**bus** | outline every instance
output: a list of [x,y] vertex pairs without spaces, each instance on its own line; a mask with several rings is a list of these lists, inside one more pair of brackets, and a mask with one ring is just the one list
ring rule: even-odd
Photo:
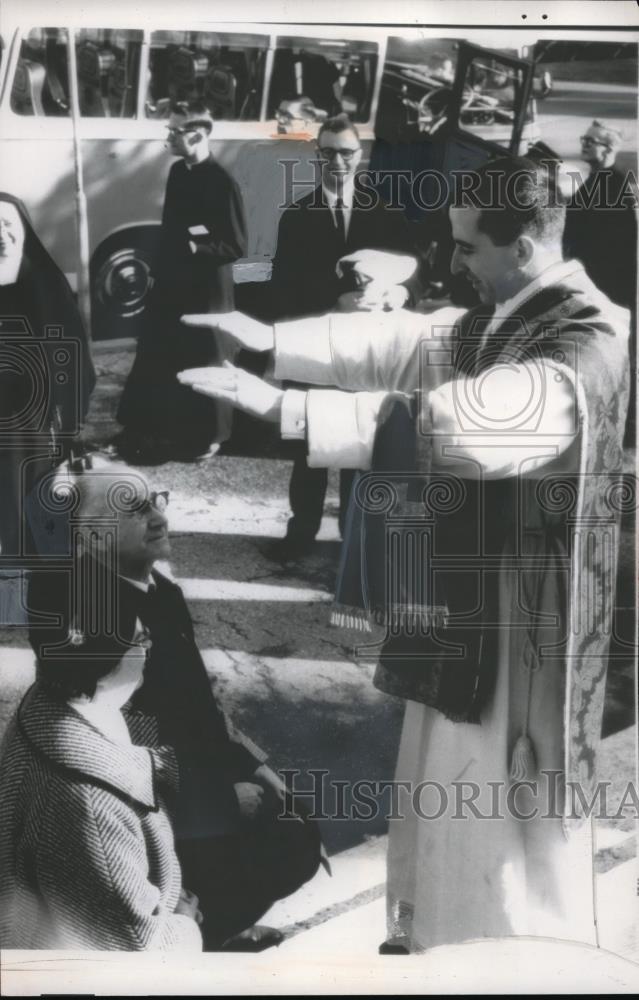
[[[379,137],[405,141],[445,141],[445,169],[473,165],[496,152],[524,152],[538,137],[536,101],[552,92],[552,82],[535,68],[530,44],[523,59],[521,39],[504,38],[503,48],[487,48],[467,42],[458,31],[443,39],[434,31],[409,29],[396,36],[387,30],[361,27],[210,23],[190,17],[187,3],[173,21],[107,23],[108,5],[84,11],[82,23],[4,23],[0,72],[1,187],[25,200],[37,231],[74,286],[90,289],[91,334],[95,339],[138,335],[152,281],[152,262],[170,159],[165,147],[166,123],[172,101],[203,98],[214,116],[211,152],[238,182],[244,198],[249,231],[249,254],[233,266],[236,286],[257,287],[269,279],[279,216],[286,203],[317,184],[314,139],[324,118],[344,110],[357,125],[367,157]],[[76,220],[79,184],[86,210],[78,214],[89,233],[83,250]]]

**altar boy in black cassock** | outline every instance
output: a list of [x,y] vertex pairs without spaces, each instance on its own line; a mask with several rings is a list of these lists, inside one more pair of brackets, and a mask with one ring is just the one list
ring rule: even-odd
[[238,185],[213,158],[208,147],[214,120],[202,102],[174,104],[168,126],[168,149],[180,159],[172,166],[168,176],[158,248],[153,269],[154,284],[149,303],[147,321],[139,340],[136,358],[121,399],[117,416],[125,431],[116,439],[119,452],[128,460],[153,464],[170,459],[187,460],[206,454],[212,444],[226,440],[230,434],[232,413],[227,404],[205,400],[206,405],[177,382],[176,373],[186,367],[221,364],[227,356],[222,343],[183,326],[179,317],[188,312],[228,311],[234,308],[232,262],[246,254],[246,227],[242,199]]

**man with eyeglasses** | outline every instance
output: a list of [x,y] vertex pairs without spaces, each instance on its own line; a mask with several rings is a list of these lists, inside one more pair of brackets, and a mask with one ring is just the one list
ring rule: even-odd
[[[636,180],[631,172],[624,173],[615,164],[623,139],[620,130],[595,119],[581,138],[581,157],[589,166],[588,176],[574,194],[567,209],[564,242],[565,255],[580,260],[591,280],[612,301],[629,309],[631,314],[630,357],[632,371],[636,366],[637,227]],[[631,377],[631,391],[626,428],[626,444],[634,444],[636,421],[636,380]]]
[[[324,121],[318,133],[316,154],[320,169],[320,182],[313,192],[286,208],[280,220],[271,282],[273,319],[280,320],[323,314],[341,307],[353,308],[358,289],[356,268],[346,267],[340,277],[336,268],[340,259],[357,251],[374,249],[414,255],[413,237],[401,209],[388,209],[373,189],[365,183],[359,169],[363,153],[357,128],[344,113]],[[285,538],[272,545],[267,554],[280,561],[293,560],[310,552],[321,523],[327,484],[327,470],[308,468],[304,446],[295,450],[293,469],[289,487],[289,500],[292,513]],[[379,308],[392,309],[414,304],[419,297],[419,281],[415,271],[404,284],[390,284],[384,289]],[[353,476],[345,472],[340,478],[340,532],[343,526]]]
[[246,225],[241,193],[237,184],[212,156],[208,145],[214,122],[206,105],[199,100],[174,104],[167,128],[167,149],[178,159],[169,172],[157,251],[153,269],[154,287],[149,301],[147,321],[139,341],[135,363],[124,390],[116,417],[126,430],[114,442],[123,458],[130,462],[154,464],[168,460],[192,460],[212,452],[230,435],[232,412],[226,405],[214,405],[206,413],[186,396],[175,377],[187,359],[199,358],[199,364],[220,364],[227,357],[222,342],[191,336],[178,322],[186,307],[232,309],[234,304],[233,262],[247,253]]
[[590,278],[611,300],[624,307],[634,309],[636,293],[636,197],[628,173],[624,174],[615,164],[622,142],[622,134],[615,128],[595,119],[581,138],[581,155],[590,170],[582,185],[575,191],[568,208],[564,242],[567,255],[581,260]]
[[[78,499],[71,504],[77,536],[74,548],[80,554],[74,564],[75,588],[69,586],[68,570],[34,572],[29,589],[30,638],[37,656],[42,644],[82,641],[51,624],[53,614],[68,623],[70,595],[76,600],[86,593],[103,593],[105,603],[89,610],[93,628],[103,614],[125,642],[145,633],[151,641],[142,686],[127,705],[133,725],[138,713],[157,720],[160,742],[176,751],[180,785],[172,806],[172,820],[184,883],[197,895],[203,916],[202,933],[205,950],[257,951],[281,941],[280,931],[254,924],[276,900],[290,894],[315,874],[321,858],[317,824],[305,820],[276,820],[284,810],[282,784],[265,763],[266,756],[249,738],[235,731],[218,705],[195,638],[192,620],[180,587],[155,567],[170,556],[167,513],[168,493],[151,491],[145,477],[127,467],[98,458],[88,467],[58,474],[51,483],[51,505],[58,508],[63,497]],[[137,741],[144,744],[143,731]]]

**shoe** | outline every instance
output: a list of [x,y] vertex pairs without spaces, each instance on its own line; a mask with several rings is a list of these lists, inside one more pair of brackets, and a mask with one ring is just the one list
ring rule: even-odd
[[230,938],[219,949],[226,952],[259,952],[280,944],[284,938],[282,932],[269,926],[256,924],[252,927]]
[[272,561],[281,563],[294,562],[310,554],[313,549],[315,544],[314,540],[301,540],[285,537],[269,544],[263,547],[262,551],[266,558]]
[[184,462],[200,463],[214,457],[220,451],[221,443],[215,442],[202,451],[193,451],[182,447],[173,451],[173,460]]
[[221,446],[219,441],[215,441],[210,445],[188,445],[182,441],[173,443],[171,451],[171,459],[175,462],[204,462],[209,458],[213,458],[218,452]]
[[398,954],[407,955],[411,954],[409,948],[405,945],[391,939],[384,942],[378,947],[378,954],[383,955],[396,955]]
[[220,450],[222,444],[218,442],[213,442],[206,451],[197,456],[194,461],[198,462],[202,462],[207,460],[216,456]]

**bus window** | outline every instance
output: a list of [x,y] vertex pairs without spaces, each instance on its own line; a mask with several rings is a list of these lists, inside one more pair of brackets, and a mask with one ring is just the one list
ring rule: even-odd
[[66,34],[63,29],[51,28],[33,28],[23,40],[12,88],[10,104],[13,111],[20,115],[53,116],[69,116],[68,59]]
[[388,41],[376,122],[376,136],[389,142],[408,141],[421,138],[423,133],[428,133],[436,126],[438,116],[447,105],[455,78],[458,56],[458,42],[449,38],[415,39],[392,35]]
[[168,118],[171,102],[200,99],[205,102],[215,119],[233,121],[259,121],[269,36],[234,33],[157,31],[152,34],[146,107],[147,118]]
[[510,147],[517,112],[520,108],[523,84],[523,70],[493,58],[477,56],[468,63],[464,80],[458,126],[465,131],[508,149]]
[[355,123],[369,121],[378,55],[378,46],[374,42],[283,36],[277,39],[268,103],[267,118],[277,118],[285,126],[287,116],[294,118],[303,117],[310,121],[319,122],[340,112],[346,112]]
[[143,32],[138,30],[83,29],[77,32],[76,45],[79,103],[81,115],[87,117],[106,117],[135,118],[140,55]]

